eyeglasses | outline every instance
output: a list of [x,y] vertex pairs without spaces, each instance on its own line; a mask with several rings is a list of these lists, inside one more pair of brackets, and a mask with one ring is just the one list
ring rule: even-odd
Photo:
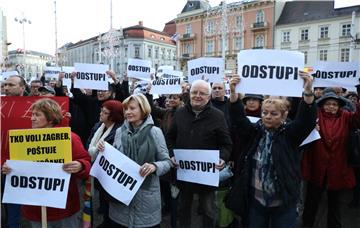
[[197,95],[202,97],[209,96],[209,95],[210,94],[199,91],[192,91],[189,93],[193,96],[197,96]]

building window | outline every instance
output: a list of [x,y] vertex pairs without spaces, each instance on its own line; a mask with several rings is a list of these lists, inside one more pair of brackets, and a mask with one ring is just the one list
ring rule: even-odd
[[307,29],[302,29],[301,32],[301,41],[307,41],[308,39],[308,34],[309,30]]
[[214,21],[208,21],[207,26],[207,31],[205,32],[209,33],[213,33],[214,31]]
[[320,27],[320,38],[323,39],[328,38],[329,34],[329,27],[327,26],[324,26]]
[[307,51],[303,51],[304,55],[304,63],[307,64],[308,62],[308,52]]
[[350,58],[350,49],[348,48],[342,48],[340,52],[340,61],[343,62],[348,62]]
[[163,41],[166,39],[164,37],[160,37],[160,40]]
[[255,39],[255,47],[258,48],[263,48],[264,46],[264,36],[262,35],[257,35]]
[[128,48],[126,46],[124,50],[125,54],[125,57],[128,57]]
[[[222,43],[222,39],[220,39],[219,42],[219,51],[222,51],[222,47],[223,47]],[[229,50],[228,49],[228,39],[225,39],[225,51]]]
[[155,58],[158,59],[159,57],[159,49],[155,49]]
[[152,58],[152,47],[149,47],[148,50],[148,58]]
[[207,43],[207,53],[213,53],[214,52],[214,48],[213,41],[212,40],[208,40]]
[[256,14],[256,23],[260,23],[264,22],[264,11],[262,10],[258,10]]
[[290,31],[286,31],[282,33],[282,42],[290,42]]
[[345,37],[351,36],[351,24],[343,24],[341,29],[342,33],[342,36]]
[[166,59],[165,58],[166,53],[164,47],[161,51],[162,57],[162,59]]
[[236,20],[235,24],[236,22],[236,29],[240,31],[241,31],[243,27],[242,24],[242,16],[236,16],[235,20]]
[[235,37],[235,43],[234,47],[235,45],[235,50],[241,50],[242,48],[242,37]]
[[168,55],[168,60],[172,59],[171,58],[171,50],[167,50],[168,54],[167,57]]
[[327,61],[327,59],[328,51],[326,50],[320,50],[319,53],[319,60],[322,61]]
[[187,24],[185,28],[185,34],[192,34],[192,24]]
[[139,47],[135,47],[135,57],[139,58],[140,56],[140,48]]
[[192,45],[190,44],[186,44],[185,47],[185,53],[188,54],[192,54]]

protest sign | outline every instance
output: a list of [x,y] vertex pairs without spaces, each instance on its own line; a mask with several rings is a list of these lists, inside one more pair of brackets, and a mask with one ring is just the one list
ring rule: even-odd
[[93,64],[75,63],[76,78],[74,80],[74,88],[92,89],[99,90],[108,90],[108,77],[106,73],[106,72],[109,68],[109,66],[108,65],[100,64]]
[[127,74],[129,78],[134,78],[142,80],[149,81],[151,80],[151,62],[147,60],[135,59],[128,59]]
[[207,185],[214,186],[218,186],[219,182],[219,170],[215,168],[215,164],[219,164],[219,150],[210,150],[174,149],[175,158],[179,166],[177,169],[177,179],[180,180],[194,183]]
[[216,58],[202,57],[200,58],[188,61],[188,77],[189,83],[191,83],[196,80],[201,79],[210,82],[222,82],[225,75],[224,74],[224,60],[221,58]]
[[355,85],[359,84],[360,72],[360,62],[327,62],[321,61],[314,67],[316,71],[312,74],[314,77],[313,87],[341,87],[350,90],[355,91]]
[[152,84],[150,92],[152,94],[180,94],[182,93],[181,84],[181,78],[164,78],[160,79],[157,79],[152,81]]
[[58,128],[47,128],[33,129],[11,130],[9,132],[9,142],[10,160],[22,160],[43,162],[64,163],[72,161],[71,133],[71,129],[68,127],[60,127]]
[[45,67],[44,71],[44,75],[47,80],[56,79],[58,79],[59,74],[61,71],[61,67]]
[[109,144],[105,142],[105,150],[98,155],[90,171],[90,175],[96,177],[99,181],[105,190],[113,197],[127,205],[129,205],[131,201],[145,179],[139,175],[140,166],[121,152],[120,152]]
[[[10,129],[28,129],[32,127],[31,120],[31,116],[32,114],[31,109],[31,105],[39,99],[45,98],[40,96],[29,96],[25,97],[15,96],[5,96],[0,99],[1,105],[1,112],[0,110],[1,118],[1,165],[9,158],[9,138],[8,134]],[[67,112],[69,112],[69,97],[47,97],[54,100],[60,105],[63,117],[63,119],[59,125],[59,126],[64,127],[69,126],[69,118],[65,116]]]
[[64,209],[66,206],[69,184],[71,175],[62,169],[63,164],[38,162],[37,162],[9,160],[8,159],[7,164],[13,170],[6,176],[4,194],[3,199],[3,203],[11,203],[24,205],[45,206]]
[[284,96],[301,97],[303,89],[303,81],[299,75],[299,70],[304,70],[304,54],[296,51],[274,50],[243,50],[238,55],[238,73],[241,79],[241,83],[236,86],[235,91],[238,93],[264,94],[269,95]]
[[67,86],[70,92],[72,82],[71,79],[71,73],[75,71],[75,68],[73,67],[67,66],[63,66],[62,68],[62,72],[64,72],[64,79],[63,77],[62,82],[63,86]]
[[7,71],[3,72],[0,72],[0,81],[4,81],[10,76],[18,75],[20,74],[16,71]]

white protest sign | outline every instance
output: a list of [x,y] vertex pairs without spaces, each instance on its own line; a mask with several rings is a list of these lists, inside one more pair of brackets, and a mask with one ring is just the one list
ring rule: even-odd
[[109,144],[105,142],[105,151],[99,154],[94,162],[90,171],[90,175],[96,177],[99,181],[105,190],[113,197],[127,205],[129,205],[132,199],[145,179],[139,175],[140,166],[132,160]]
[[150,81],[151,79],[150,74],[151,76],[151,62],[147,60],[133,59],[128,59],[127,74],[129,78],[137,78],[137,79]]
[[61,67],[45,67],[44,71],[45,77],[46,79],[50,80],[56,78],[54,79],[58,79],[58,76],[61,71]]
[[93,64],[75,63],[76,78],[74,80],[74,88],[94,89],[99,90],[108,90],[108,78],[106,72],[109,68],[109,66],[108,65],[100,64]]
[[321,138],[321,137],[317,129],[316,128],[312,130],[312,131],[305,140],[304,140],[300,146],[302,146],[314,141],[315,141]]
[[7,71],[5,72],[1,72],[0,75],[0,80],[5,80],[10,76],[18,75],[20,74],[16,71]]
[[241,83],[236,86],[235,91],[239,93],[265,94],[267,95],[284,96],[301,97],[303,89],[303,81],[300,77],[298,71],[304,69],[304,54],[296,51],[274,50],[245,50],[238,53],[238,73],[241,79]]
[[170,71],[174,70],[174,67],[169,65],[162,65],[164,66],[160,66],[158,67],[156,76],[159,77],[161,77],[163,75],[164,71]]
[[64,77],[62,81],[63,81],[62,84],[68,88],[70,90],[72,82],[71,81],[71,73],[75,71],[75,68],[70,66],[63,66],[62,68],[62,72],[64,72]]
[[66,206],[69,184],[71,175],[63,170],[63,163],[56,163],[38,162],[14,160],[7,160],[6,163],[11,168],[11,172],[6,177],[4,194],[3,199],[3,203],[10,203],[26,205],[44,206],[64,209]]
[[359,84],[360,72],[360,62],[328,62],[320,61],[314,68],[316,71],[312,74],[314,77],[313,87],[340,87],[345,88],[350,90],[354,90],[355,85]]
[[161,79],[153,80],[150,92],[152,94],[180,94],[182,93],[181,84],[181,78],[163,78]]
[[189,83],[191,83],[196,80],[201,79],[205,80],[209,82],[222,82],[224,77],[224,60],[221,58],[212,58],[202,57],[200,58],[188,61],[187,66],[188,64],[188,77]]
[[219,164],[219,150],[215,150],[179,149],[174,149],[175,158],[179,166],[177,169],[177,179],[180,180],[195,183],[213,186],[218,186],[219,182],[219,170],[215,168],[215,164]]
[[183,73],[182,71],[178,71],[174,70],[164,69],[162,72],[161,78],[183,78]]

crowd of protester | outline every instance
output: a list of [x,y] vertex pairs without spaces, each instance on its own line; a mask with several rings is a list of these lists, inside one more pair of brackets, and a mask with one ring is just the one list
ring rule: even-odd
[[[64,118],[68,118],[72,132],[72,161],[64,164],[63,169],[71,175],[68,199],[66,209],[47,208],[48,227],[81,227],[81,204],[75,178],[81,179],[83,184],[92,184],[91,192],[97,192],[100,208],[93,208],[93,212],[102,214],[102,222],[98,227],[160,227],[163,214],[171,214],[171,228],[189,228],[193,222],[194,195],[198,195],[197,213],[201,218],[202,227],[240,227],[269,227],[278,228],[298,227],[297,220],[301,219],[301,227],[313,227],[323,192],[327,193],[327,227],[342,227],[341,214],[339,203],[341,190],[352,189],[353,197],[348,207],[360,208],[360,168],[349,166],[347,158],[349,132],[360,125],[359,92],[348,92],[341,88],[313,88],[311,75],[304,72],[298,73],[304,81],[304,90],[302,98],[278,97],[255,94],[237,94],[234,87],[242,81],[235,75],[229,80],[230,94],[225,94],[225,83],[209,83],[203,80],[197,80],[192,83],[182,82],[182,94],[167,94],[155,99],[149,92],[151,85],[141,90],[134,89],[135,82],[130,83],[126,76],[120,81],[112,70],[106,73],[113,79],[106,90],[87,90],[62,86],[63,73],[55,80],[34,80],[27,84],[23,77],[14,74],[1,83],[1,96],[41,96],[31,107],[33,128],[55,128]],[[104,142],[108,143],[140,165],[139,174],[146,178],[128,207],[108,194],[97,180],[89,176],[91,164],[99,153],[104,152]],[[205,185],[176,180],[177,162],[174,155],[174,149],[219,150],[219,161],[216,167],[219,171],[230,169],[234,176],[220,181],[218,188]],[[28,220],[32,227],[41,227],[40,207],[11,204],[3,204],[3,227],[20,227],[21,218]],[[69,96],[69,111],[63,118],[59,105],[50,98],[54,96]],[[299,146],[314,128],[322,138],[303,146]],[[226,200],[227,193],[235,182],[241,187],[235,198]],[[2,165],[2,193],[6,175],[12,171],[5,161]],[[239,203],[232,208],[223,204],[225,200]],[[226,220],[221,216],[228,215]]]

